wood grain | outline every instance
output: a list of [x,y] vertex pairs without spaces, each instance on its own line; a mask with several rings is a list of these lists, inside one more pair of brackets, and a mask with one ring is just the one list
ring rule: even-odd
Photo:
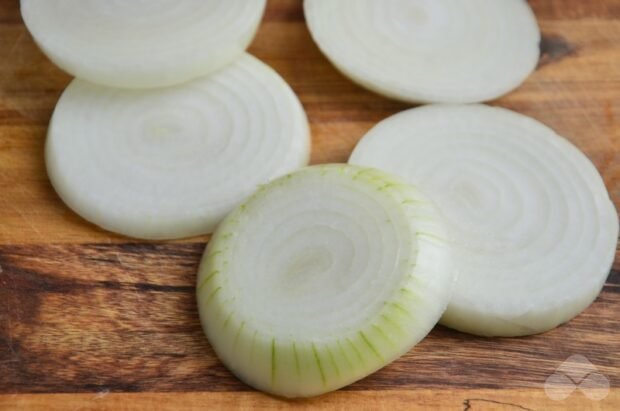
[[[176,393],[172,394],[150,393],[115,394],[104,391],[92,394],[48,394],[44,395],[0,396],[0,410],[4,407],[46,411],[65,411],[70,407],[77,410],[86,410],[95,409],[105,411],[161,410],[165,411],[190,410],[247,410],[251,409],[270,410],[288,409],[313,411],[318,409],[340,411],[350,409],[358,411],[391,411],[395,410],[422,411],[440,409],[470,411],[532,411],[536,410],[561,411],[568,409],[566,403],[549,400],[541,390],[524,389],[520,390],[491,390],[487,389],[465,390],[461,389],[437,390],[417,389],[413,390],[334,392],[318,398],[293,401],[270,397],[256,392],[230,393]],[[613,389],[605,400],[596,403],[581,395],[572,398],[570,408],[582,411],[595,410],[612,410],[614,405],[620,401],[620,389]]]
[[[194,289],[195,274],[204,243],[170,244],[127,244],[32,245],[0,246],[0,263],[3,271],[0,286],[0,299],[4,304],[0,333],[0,357],[4,371],[0,376],[0,392],[86,392],[94,390],[129,391],[199,391],[207,387],[214,391],[244,391],[249,389],[228,372],[217,360],[202,333],[195,304]],[[400,360],[345,390],[355,390],[459,387],[482,388],[519,388],[539,386],[571,354],[584,354],[608,377],[614,386],[620,385],[618,342],[619,318],[611,314],[620,303],[620,274],[614,271],[596,303],[570,323],[542,335],[520,338],[477,338],[440,327]]]
[[[218,409],[260,407],[271,409],[284,407],[342,409],[428,409],[431,405],[460,409],[620,409],[620,257],[616,261],[603,291],[595,303],[572,322],[542,335],[510,339],[476,338],[440,327],[399,361],[343,390],[315,400],[290,403],[256,393],[233,377],[217,360],[200,330],[194,298],[195,272],[208,236],[173,242],[147,243],[106,232],[82,220],[61,203],[48,182],[43,159],[43,146],[47,124],[57,99],[70,79],[41,54],[21,23],[18,0],[0,1],[0,409],[66,409],[68,404],[77,409]],[[531,0],[543,32],[540,67],[519,90],[493,103],[540,119],[576,144],[598,167],[617,206],[620,202],[620,0]],[[346,162],[354,144],[378,121],[409,106],[373,94],[351,83],[329,64],[311,40],[304,21],[300,0],[269,0],[267,14],[250,51],[278,70],[300,97],[310,119],[313,136],[312,163]],[[584,354],[611,381],[612,392],[603,402],[592,402],[578,392],[562,403],[548,400],[542,388],[546,378],[571,354]]]

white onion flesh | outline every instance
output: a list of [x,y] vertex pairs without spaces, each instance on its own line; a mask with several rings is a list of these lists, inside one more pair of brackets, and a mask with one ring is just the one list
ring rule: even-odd
[[156,239],[184,237],[212,232],[222,218],[262,184],[307,164],[309,159],[310,141],[307,119],[299,100],[281,77],[269,67],[247,53],[227,68],[210,76],[169,88],[146,90],[113,89],[77,80],[73,81],[59,100],[50,125],[46,146],[47,170],[53,185],[62,199],[74,210],[86,219],[106,229],[134,237]]
[[21,0],[21,9],[23,18],[34,39],[49,58],[68,73],[91,82],[117,87],[138,88],[160,87],[176,84],[208,74],[229,64],[239,57],[253,39],[265,7],[266,0],[147,0]]
[[306,168],[281,178],[264,187],[223,221],[206,249],[197,280],[197,296],[202,325],[211,344],[224,364],[241,379],[255,388],[281,396],[294,397],[318,395],[356,381],[399,357],[425,336],[441,316],[450,297],[454,274],[444,228],[434,206],[414,188],[383,172],[346,165],[324,165]]
[[443,102],[458,103],[487,101],[498,97],[519,86],[536,67],[539,56],[540,34],[534,14],[524,0],[342,0],[304,0],[306,19],[313,37],[323,52],[337,68],[357,83],[382,95],[409,102]]
[[543,332],[569,320],[586,308],[600,292],[613,261],[618,234],[618,217],[601,178],[593,164],[573,145],[539,122],[508,110],[479,105],[464,106],[438,105],[408,110],[385,120],[372,129],[358,144],[350,159],[350,163],[380,168],[399,175],[425,192],[441,210],[454,240],[455,261],[459,274],[453,297],[440,323],[462,331],[487,336],[515,336]]

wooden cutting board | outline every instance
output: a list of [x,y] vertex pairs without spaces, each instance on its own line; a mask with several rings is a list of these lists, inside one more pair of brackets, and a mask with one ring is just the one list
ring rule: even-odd
[[[511,339],[474,337],[437,326],[426,339],[404,357],[367,378],[340,391],[311,400],[290,402],[255,392],[232,376],[214,355],[200,328],[194,297],[195,272],[208,237],[172,242],[137,241],[100,230],[73,214],[56,196],[46,177],[43,156],[45,131],[56,101],[70,79],[41,54],[21,23],[18,0],[1,0],[0,5],[0,409],[160,409],[277,408],[426,409],[433,406],[467,410],[620,409],[620,262],[618,258],[597,302],[570,323],[542,335]],[[519,90],[493,103],[534,117],[546,123],[580,147],[598,167],[616,204],[620,206],[620,0],[531,0],[544,34],[540,67]],[[270,0],[264,21],[250,51],[274,67],[294,88],[307,110],[313,133],[312,163],[345,162],[357,140],[376,122],[409,106],[369,93],[346,79],[329,64],[311,40],[304,22],[301,0]],[[586,356],[613,386],[605,400],[593,402],[577,390],[565,401],[553,401],[545,395],[544,382],[566,358],[577,353]]]

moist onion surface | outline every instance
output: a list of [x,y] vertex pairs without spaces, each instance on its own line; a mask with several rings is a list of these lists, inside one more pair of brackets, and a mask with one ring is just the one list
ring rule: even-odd
[[453,297],[441,322],[456,329],[480,335],[512,336],[540,333],[569,320],[588,306],[601,291],[614,257],[618,234],[618,217],[601,178],[595,167],[575,146],[539,122],[508,110],[480,105],[434,105],[408,110],[387,119],[376,126],[357,144],[349,163],[380,168],[399,175],[425,192],[441,210],[451,235],[459,275]]
[[138,88],[159,87],[175,84],[208,74],[229,64],[242,54],[253,38],[265,8],[266,0],[180,0],[21,0],[21,12],[27,26],[36,41],[49,58],[64,70],[77,77],[96,83],[117,87]]
[[222,218],[263,183],[307,164],[309,158],[310,144],[308,124],[302,106],[290,88],[276,72],[247,53],[230,66],[210,76],[169,88],[149,90],[112,89],[77,80],[73,81],[61,97],[53,115],[46,144],[47,170],[53,185],[62,199],[74,210],[86,219],[109,230],[135,237],[155,239],[183,237],[211,232]]
[[535,17],[525,0],[384,0],[304,0],[305,14],[312,36],[323,52],[337,68],[359,84],[380,94],[409,102],[440,102],[459,103],[487,101],[498,97],[519,86],[536,67],[539,55],[540,34]]
[[222,361],[241,379],[255,388],[287,397],[312,396],[336,389],[360,379],[402,355],[427,334],[441,316],[450,297],[454,275],[443,224],[433,205],[416,189],[383,172],[346,165],[322,165],[306,168],[281,178],[264,187],[227,217],[217,230],[205,251],[197,281],[197,296],[202,325],[211,344]]

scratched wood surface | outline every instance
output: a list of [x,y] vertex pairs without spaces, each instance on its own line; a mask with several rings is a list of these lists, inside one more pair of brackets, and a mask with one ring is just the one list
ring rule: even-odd
[[[194,298],[194,282],[197,265],[208,236],[173,242],[141,242],[103,231],[82,220],[61,203],[47,180],[43,158],[44,134],[55,103],[70,79],[40,53],[20,21],[18,0],[1,0],[0,5],[0,409],[111,409],[278,408],[284,407],[344,409],[426,409],[434,405],[460,409],[620,409],[620,261],[618,257],[598,301],[570,323],[542,335],[511,339],[480,339],[437,326],[425,340],[398,361],[344,390],[309,401],[288,402],[256,393],[233,377],[217,360],[200,330]],[[556,129],[584,151],[601,172],[616,205],[620,205],[620,0],[531,0],[544,34],[540,67],[519,90],[493,103],[533,116]],[[264,21],[250,51],[274,67],[294,88],[307,110],[313,133],[312,163],[345,162],[358,139],[376,122],[409,106],[364,91],[340,75],[316,49],[305,26],[300,0],[270,0]],[[550,401],[542,388],[547,377],[571,354],[584,354],[609,380],[613,390],[603,401],[591,401],[578,391],[562,402]]]

